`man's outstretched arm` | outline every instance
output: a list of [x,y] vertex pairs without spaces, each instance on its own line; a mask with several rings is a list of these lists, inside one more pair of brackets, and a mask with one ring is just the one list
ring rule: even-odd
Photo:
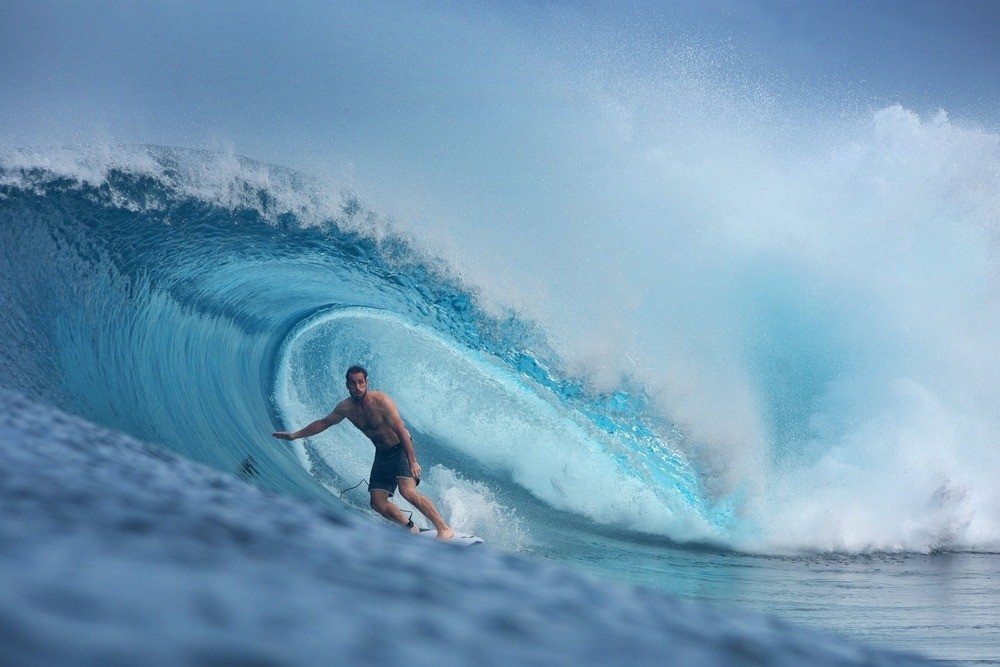
[[313,422],[301,429],[294,432],[280,431],[271,434],[276,438],[289,441],[310,436],[315,435],[338,423],[344,419],[344,415],[335,410],[327,416]]

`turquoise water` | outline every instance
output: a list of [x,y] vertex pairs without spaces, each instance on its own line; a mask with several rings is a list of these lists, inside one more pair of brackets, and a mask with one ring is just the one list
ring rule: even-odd
[[[390,231],[377,232],[384,219],[350,195],[331,192],[298,173],[218,154],[137,147],[96,155],[70,151],[15,152],[4,159],[0,179],[4,319],[1,323],[3,385],[287,496],[304,498],[375,520],[363,491],[342,492],[366,477],[372,451],[361,435],[345,426],[290,446],[268,436],[275,427],[298,427],[323,414],[343,394],[341,369],[353,362],[368,366],[374,386],[393,395],[419,447],[426,490],[457,529],[484,536],[492,548],[568,564],[596,575],[719,605],[760,611],[864,641],[971,664],[998,661],[999,590],[992,511],[979,506],[995,487],[942,488],[919,507],[886,508],[881,488],[865,484],[881,475],[889,490],[920,480],[884,467],[876,450],[867,462],[855,460],[852,493],[868,490],[866,499],[839,495],[849,457],[805,453],[774,459],[764,484],[725,485],[698,437],[665,414],[637,377],[627,378],[610,390],[599,390],[569,369],[538,324],[511,312],[491,312],[440,262]],[[787,364],[819,354],[802,340],[791,356],[770,348],[774,405],[793,405],[792,394],[817,395],[839,373],[835,360],[800,374]],[[812,305],[773,275],[775,300],[801,306],[769,330],[802,330],[795,320]],[[899,522],[878,541],[851,523],[859,507],[870,521]],[[779,428],[781,445],[818,425],[799,422]],[[828,340],[835,338],[822,319],[809,319],[809,332]],[[775,517],[760,514],[779,498],[794,504]],[[827,484],[803,491],[794,486],[826,472]],[[955,479],[975,480],[977,472],[955,463]]]

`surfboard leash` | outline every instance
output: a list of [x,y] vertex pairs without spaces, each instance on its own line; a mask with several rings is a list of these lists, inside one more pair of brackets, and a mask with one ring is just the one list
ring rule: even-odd
[[[407,514],[408,523],[403,528],[411,528],[416,527],[412,520],[412,511],[407,510],[399,507],[400,512]],[[357,488],[362,484],[367,484],[367,480],[363,479],[359,483],[351,487],[340,492],[339,496],[342,500],[344,494]],[[418,482],[419,484],[419,477]]]
[[344,494],[357,488],[362,484],[367,484],[367,480],[363,479],[359,483],[351,487],[340,492],[339,497],[342,498]]

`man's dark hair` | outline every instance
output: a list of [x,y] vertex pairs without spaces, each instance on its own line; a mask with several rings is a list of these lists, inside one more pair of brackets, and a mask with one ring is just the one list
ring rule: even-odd
[[367,381],[368,376],[368,372],[364,367],[357,365],[353,365],[347,369],[345,376],[345,380],[350,380],[350,376],[359,373],[363,374]]

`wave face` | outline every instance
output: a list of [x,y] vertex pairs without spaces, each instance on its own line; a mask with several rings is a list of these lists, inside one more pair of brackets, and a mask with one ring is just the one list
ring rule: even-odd
[[[366,477],[373,449],[356,430],[343,426],[290,447],[269,437],[275,427],[299,427],[326,413],[345,395],[343,372],[353,362],[367,366],[374,386],[394,396],[419,446],[428,490],[456,526],[519,550],[545,525],[567,512],[600,525],[687,540],[718,539],[725,514],[708,502],[696,472],[656,430],[658,424],[644,415],[642,393],[593,394],[550,369],[551,353],[537,328],[514,317],[491,317],[474,305],[474,296],[404,241],[351,195],[331,194],[296,173],[224,155],[138,147],[86,155],[72,152],[20,153],[9,158],[2,171],[3,305],[10,316],[2,322],[4,384],[57,406],[282,493],[338,504],[338,494]],[[358,512],[368,512],[364,489],[343,496]]]
[[[343,370],[355,362],[368,367],[374,387],[393,395],[419,446],[428,492],[456,527],[512,549],[530,549],[544,531],[564,536],[550,548],[573,550],[577,531],[608,530],[757,551],[995,549],[999,543],[996,385],[997,330],[994,258],[969,226],[930,230],[926,247],[903,238],[899,248],[872,231],[869,261],[895,272],[887,277],[874,270],[867,285],[809,258],[831,258],[788,227],[786,245],[754,240],[755,252],[735,253],[736,237],[711,260],[738,259],[721,274],[739,287],[704,286],[706,300],[728,293],[730,310],[702,314],[707,340],[722,317],[741,330],[742,357],[689,370],[717,382],[738,374],[752,379],[758,434],[727,438],[695,428],[690,404],[669,411],[678,384],[632,379],[612,391],[599,391],[569,372],[539,325],[510,313],[482,310],[476,293],[451,274],[447,263],[418,249],[358,198],[292,172],[223,154],[140,147],[91,151],[23,151],[7,154],[0,169],[1,301],[0,358],[3,385],[279,492],[331,503],[366,476],[372,448],[353,428],[340,427],[290,447],[269,437],[275,427],[297,428],[326,413],[344,395]],[[887,135],[902,132],[913,119],[901,110],[886,110],[878,120]],[[355,512],[370,512],[362,490],[341,496]],[[954,272],[940,272],[939,252],[952,253]],[[743,407],[716,405],[722,423]],[[843,268],[854,272],[858,258],[844,257]],[[858,154],[841,157],[847,163],[872,158]],[[923,331],[907,330],[920,313]],[[690,332],[700,321],[692,318],[679,327]]]

